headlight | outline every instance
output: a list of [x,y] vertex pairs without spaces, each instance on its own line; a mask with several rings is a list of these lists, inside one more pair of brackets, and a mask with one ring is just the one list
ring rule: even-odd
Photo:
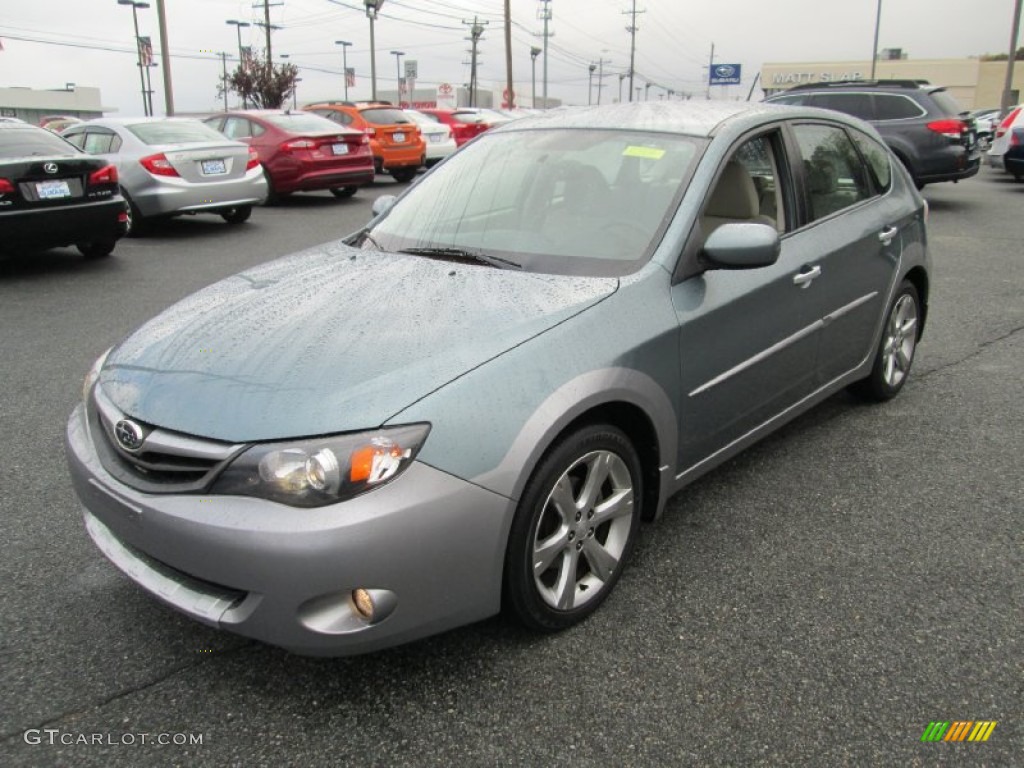
[[83,401],[87,401],[92,388],[97,380],[102,367],[113,348],[109,348],[95,361],[86,375],[83,382],[82,397]]
[[366,432],[283,443],[256,444],[241,454],[218,476],[211,489],[213,494],[254,496],[300,507],[316,507],[341,501],[380,486],[394,479],[410,465],[429,433],[430,424],[417,424]]

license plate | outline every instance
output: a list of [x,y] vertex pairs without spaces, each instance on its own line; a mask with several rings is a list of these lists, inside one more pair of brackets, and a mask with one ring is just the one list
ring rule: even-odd
[[393,134],[393,138],[396,143],[404,142],[406,138],[406,134],[401,132],[397,132]]
[[443,135],[441,134],[433,134],[429,136],[431,143],[439,143],[442,141]]
[[225,161],[221,159],[215,160],[205,160],[201,161],[202,173],[205,175],[212,175],[225,174],[227,171]]
[[35,182],[36,190],[39,199],[57,199],[71,197],[71,192],[67,180],[52,180],[50,181]]
[[336,143],[332,145],[332,150],[334,155],[343,155],[348,154],[349,148],[347,143]]

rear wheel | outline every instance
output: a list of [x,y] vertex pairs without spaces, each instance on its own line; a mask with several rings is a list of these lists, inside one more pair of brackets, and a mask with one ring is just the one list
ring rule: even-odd
[[125,235],[129,237],[140,237],[145,235],[151,230],[151,222],[144,217],[127,193],[122,188],[122,194],[127,204],[127,218]]
[[330,192],[337,198],[349,198],[355,195],[358,189],[356,186],[346,186],[344,187],[340,187],[330,188]]
[[891,399],[901,390],[908,378],[920,332],[921,307],[917,289],[908,281],[904,281],[890,304],[881,338],[871,373],[864,379],[852,385],[851,390],[868,399],[879,401]]
[[396,168],[390,172],[395,181],[402,183],[407,183],[415,177],[416,173],[416,168],[407,167],[405,168]]
[[104,240],[88,243],[80,243],[76,244],[77,248],[86,259],[97,259],[109,256],[113,251],[116,244],[116,240]]
[[584,619],[602,603],[614,587],[631,552],[640,517],[641,465],[635,450],[626,435],[611,425],[590,425],[566,436],[541,462],[526,487],[512,525],[506,557],[504,583],[507,604],[522,622],[533,629],[550,632],[564,629]]
[[230,208],[220,213],[221,217],[229,224],[233,225],[237,225],[246,221],[250,218],[252,211],[252,205],[246,205]]

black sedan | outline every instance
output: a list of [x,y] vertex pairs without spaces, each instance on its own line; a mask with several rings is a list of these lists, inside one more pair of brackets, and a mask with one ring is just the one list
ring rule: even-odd
[[109,255],[125,232],[127,221],[125,202],[120,193],[116,168],[103,160],[89,156],[63,139],[44,129],[25,124],[3,123],[0,127],[0,233],[0,252],[8,254],[74,245],[88,258],[101,258]]

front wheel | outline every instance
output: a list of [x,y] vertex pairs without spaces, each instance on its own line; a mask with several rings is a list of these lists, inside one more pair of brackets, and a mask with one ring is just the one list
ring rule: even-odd
[[879,401],[889,400],[901,390],[908,378],[920,332],[921,305],[917,290],[910,281],[904,281],[890,304],[880,342],[871,372],[867,377],[851,386],[855,392],[869,399]]
[[507,607],[527,626],[545,632],[559,631],[583,620],[605,600],[619,578],[633,546],[641,510],[641,466],[636,451],[624,433],[610,425],[590,425],[568,435],[541,461],[526,487],[512,525],[505,565],[504,584]]
[[226,210],[220,213],[221,217],[229,224],[233,225],[237,225],[246,221],[250,218],[252,211],[252,206],[247,205],[243,206],[237,206]]

